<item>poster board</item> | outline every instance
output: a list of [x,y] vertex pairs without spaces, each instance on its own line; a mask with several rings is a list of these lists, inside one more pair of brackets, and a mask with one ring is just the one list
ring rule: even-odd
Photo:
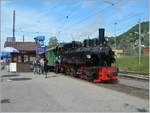
[[10,67],[9,65],[10,69],[10,72],[17,72],[17,64],[15,63],[10,63]]

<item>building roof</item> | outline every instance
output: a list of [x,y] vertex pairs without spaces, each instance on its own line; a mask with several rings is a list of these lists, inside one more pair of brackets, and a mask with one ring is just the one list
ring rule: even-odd
[[123,49],[113,49],[114,52],[119,53],[123,53]]
[[36,43],[34,42],[5,42],[4,47],[13,47],[19,50],[31,51],[35,51],[36,49]]

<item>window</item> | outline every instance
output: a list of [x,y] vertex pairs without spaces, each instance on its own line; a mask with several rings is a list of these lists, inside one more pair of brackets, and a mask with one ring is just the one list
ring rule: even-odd
[[24,62],[24,56],[22,54],[21,59],[21,61]]
[[24,55],[24,62],[28,62],[29,60],[29,59],[28,55]]
[[22,62],[21,57],[19,54],[18,58],[18,62]]
[[12,60],[13,62],[17,62],[17,56],[14,56]]
[[35,56],[30,56],[29,59],[30,62],[33,62],[35,60]]

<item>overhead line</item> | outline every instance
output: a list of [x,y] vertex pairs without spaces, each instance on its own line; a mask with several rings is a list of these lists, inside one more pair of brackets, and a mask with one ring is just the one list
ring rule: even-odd
[[[76,23],[72,24],[74,25],[78,23],[80,24],[84,21],[83,20],[87,20],[86,19],[91,17],[91,16],[96,14],[104,10],[106,10],[106,9],[111,7],[120,2],[120,0],[118,2],[114,3],[109,2],[107,1],[103,1],[108,3],[112,5],[110,6],[105,8],[99,11],[98,12],[91,15],[88,15],[87,17],[80,21]],[[65,18],[65,21],[62,27],[60,28],[62,29],[65,25],[66,20],[67,21]],[[58,34],[61,32],[62,32],[62,30],[59,30],[58,33],[55,33]],[[69,18],[69,16],[66,16],[67,20]],[[71,15],[73,13],[68,14]],[[65,29],[66,29],[66,28],[65,27]]]
[[[114,21],[117,22],[118,24],[121,23],[126,22],[131,20],[132,19],[133,19],[139,15],[143,13],[138,13],[136,14],[131,16],[127,18],[125,18],[118,20]],[[107,24],[103,24],[106,26],[110,25],[110,26],[114,25],[114,22],[111,22]],[[120,21],[121,21],[121,22],[120,23]],[[112,23],[113,23],[113,24],[112,25]]]
[[[116,21],[118,25],[123,22],[126,22],[131,20],[132,19],[133,19],[139,15],[143,13],[138,13],[136,14],[131,16],[127,18],[121,19]],[[107,26],[110,25],[111,26],[115,24],[111,22],[111,23],[106,24],[103,26]],[[127,27],[132,25],[133,24],[135,24],[133,23],[131,24],[127,26]],[[124,31],[122,30],[126,29],[126,27],[123,27],[125,29],[121,30],[119,31]],[[126,26],[124,23],[123,26]],[[123,28],[119,28],[117,29],[122,29]],[[117,22],[120,21],[122,22]],[[111,28],[110,27],[110,29],[111,29]],[[118,31],[119,30],[117,30],[117,31]],[[118,33],[117,32],[117,34],[118,34]]]
[[[119,1],[115,3],[111,3],[111,6],[106,7],[103,9],[102,9],[91,15],[86,16],[86,18],[85,18],[80,21],[73,24],[71,25],[73,26],[77,24],[82,24],[80,23],[85,22],[83,21],[91,17],[96,14],[101,12],[109,8],[110,8],[115,5],[119,3],[121,1],[119,0]],[[68,26],[67,28],[63,28],[65,29],[69,28]],[[74,29],[74,28],[73,27],[73,29]]]
[[[77,22],[71,25],[73,26],[78,24],[82,24],[81,23],[86,21],[83,21],[89,18],[94,17],[92,16],[103,11],[109,8],[110,8],[115,5],[119,3],[121,1],[119,1],[113,4],[110,5],[112,6],[105,7],[105,8],[100,10],[93,14],[87,16],[83,19],[78,22]],[[65,29],[67,29],[66,27]],[[68,26],[68,28],[69,28],[69,27]]]
[[[69,14],[65,15],[64,24],[59,28],[60,30],[57,32],[60,33],[61,31],[62,28],[63,30],[64,25],[65,27],[66,22],[70,16],[70,15],[74,13],[71,13],[76,9],[72,9],[74,10],[71,10]],[[78,1],[77,5],[74,6],[77,6],[81,3],[79,2]]]

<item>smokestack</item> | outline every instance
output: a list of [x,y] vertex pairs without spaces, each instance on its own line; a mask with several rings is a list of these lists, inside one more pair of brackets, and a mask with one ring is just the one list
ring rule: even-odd
[[17,41],[15,39],[15,9],[13,12],[13,42]]
[[104,30],[105,32],[104,28],[100,28],[102,29],[99,29],[99,44],[102,45],[104,44],[105,39],[104,34]]
[[24,34],[23,36],[23,43],[24,41]]

